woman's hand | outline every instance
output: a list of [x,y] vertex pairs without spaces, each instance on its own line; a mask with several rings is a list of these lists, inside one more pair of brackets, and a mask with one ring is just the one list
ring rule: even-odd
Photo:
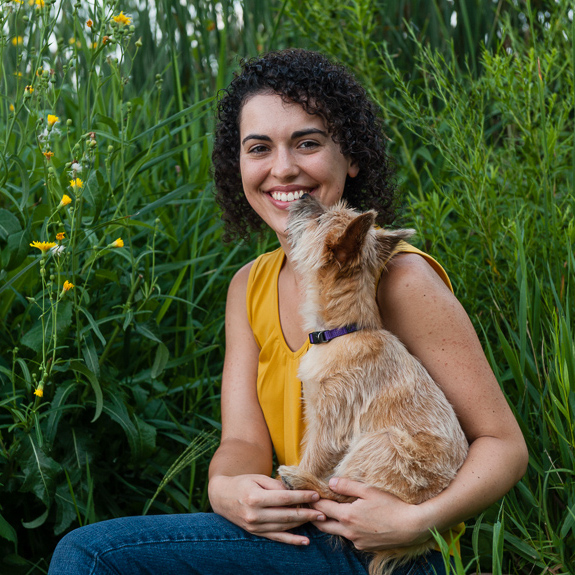
[[264,475],[250,474],[233,476],[218,475],[211,478],[209,486],[210,498],[214,511],[249,532],[276,541],[296,545],[309,545],[309,538],[287,532],[287,531],[310,521],[320,522],[326,519],[322,512],[311,508],[296,506],[317,502],[320,496],[314,491],[288,490],[282,482]]
[[373,551],[421,543],[429,539],[431,534],[422,518],[417,506],[408,504],[394,496],[359,482],[343,478],[331,478],[329,485],[331,490],[339,494],[357,497],[357,500],[351,503],[338,503],[324,498],[312,505],[314,509],[322,512],[327,516],[327,520],[313,523],[317,528],[326,533],[342,536],[351,541],[359,551]]

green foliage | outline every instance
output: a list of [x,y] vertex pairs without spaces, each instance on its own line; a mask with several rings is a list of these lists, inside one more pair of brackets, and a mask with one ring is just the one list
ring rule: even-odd
[[[417,228],[420,245],[440,259],[452,276],[456,292],[483,337],[484,348],[503,391],[523,431],[530,451],[530,469],[520,484],[501,502],[481,516],[462,541],[464,562],[455,566],[456,573],[479,569],[502,573],[552,572],[572,574],[575,561],[574,485],[575,349],[573,282],[575,263],[572,248],[575,241],[574,209],[575,163],[574,41],[572,4],[565,2],[546,3],[540,7],[522,3],[483,3],[479,19],[469,19],[471,2],[435,3],[435,11],[417,10],[418,2],[348,1],[336,6],[317,0],[307,5],[292,3],[297,26],[308,34],[314,46],[327,48],[332,54],[352,66],[383,110],[407,196],[406,221]],[[397,18],[409,3],[412,16],[408,23]],[[450,12],[456,12],[458,25],[454,29]]]
[[2,1],[0,99],[0,573],[45,572],[57,539],[68,529],[107,518],[131,514],[192,511],[207,508],[207,465],[219,428],[219,383],[222,366],[223,322],[227,285],[233,272],[252,257],[258,246],[223,246],[220,240],[222,224],[213,200],[210,166],[213,94],[231,79],[234,48],[256,52],[277,27],[276,13],[262,6],[261,19],[251,16],[247,35],[238,9],[251,10],[253,3],[161,2],[136,10],[135,5],[106,2],[89,5],[37,0],[35,4]]

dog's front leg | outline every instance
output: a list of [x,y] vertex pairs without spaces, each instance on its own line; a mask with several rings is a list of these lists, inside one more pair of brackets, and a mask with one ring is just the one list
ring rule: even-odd
[[319,393],[315,395],[313,403],[307,402],[306,407],[306,433],[301,461],[299,466],[282,466],[277,470],[285,485],[292,489],[311,489],[317,491],[322,497],[341,501],[351,500],[333,493],[328,486],[328,482],[335,468],[347,452],[352,435],[354,418],[353,411],[341,409],[339,398],[329,386],[334,384],[338,387],[341,381],[333,378],[322,383],[322,388]]

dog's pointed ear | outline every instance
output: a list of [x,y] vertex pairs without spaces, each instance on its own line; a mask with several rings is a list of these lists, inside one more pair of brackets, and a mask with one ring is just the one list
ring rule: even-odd
[[344,232],[330,248],[338,262],[342,264],[349,260],[353,256],[360,252],[367,234],[374,224],[376,215],[374,211],[368,211],[358,216],[351,221]]
[[377,234],[377,242],[379,259],[384,263],[387,263],[395,251],[399,243],[407,240],[414,235],[415,231],[416,230],[410,229],[386,230],[380,229]]

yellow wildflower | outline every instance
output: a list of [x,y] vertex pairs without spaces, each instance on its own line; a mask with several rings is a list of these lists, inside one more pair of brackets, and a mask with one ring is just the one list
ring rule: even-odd
[[83,183],[81,179],[80,178],[76,178],[76,179],[70,181],[70,187],[74,188],[72,189],[79,188],[83,188]]
[[14,46],[18,46],[23,44],[23,37],[21,36],[16,36],[12,38],[12,43]]
[[90,19],[89,18],[86,22],[86,26],[90,28],[92,28],[93,24],[93,21]]
[[12,74],[18,78],[21,78],[22,77],[22,73],[20,71],[16,71]]
[[31,243],[30,242],[30,246],[39,249],[43,253],[41,254],[46,255],[48,251],[57,245],[55,242],[41,242],[35,241]]
[[72,201],[70,197],[68,195],[64,194],[58,206],[58,208],[63,207],[70,204]]
[[63,287],[63,291],[66,292],[74,288],[75,287],[74,284],[73,284],[67,280],[64,283]]
[[65,232],[60,232],[56,234],[56,238],[58,241],[62,241],[65,237]]
[[49,127],[53,127],[55,123],[59,122],[59,117],[56,116],[51,114],[48,114],[47,118],[47,122]]
[[34,2],[36,9],[38,9],[43,8],[45,4],[44,0],[34,0]]
[[98,42],[93,42],[92,45],[92,49],[97,49],[98,47]]
[[34,394],[35,395],[41,398],[42,396],[43,398],[43,389],[40,387],[39,387],[35,389]]
[[130,24],[132,20],[131,17],[124,15],[122,10],[122,12],[118,15],[113,17],[113,19],[116,23],[121,25],[121,26]]
[[30,94],[34,91],[34,88],[32,86],[28,85],[25,87],[25,91]]
[[49,162],[54,155],[54,152],[53,152],[50,150],[43,152],[43,154],[46,158]]
[[12,112],[16,111],[15,110],[15,108],[13,104],[10,104],[9,106],[9,110]]
[[124,247],[124,243],[122,239],[120,238],[118,238],[107,247],[111,247],[118,248]]

